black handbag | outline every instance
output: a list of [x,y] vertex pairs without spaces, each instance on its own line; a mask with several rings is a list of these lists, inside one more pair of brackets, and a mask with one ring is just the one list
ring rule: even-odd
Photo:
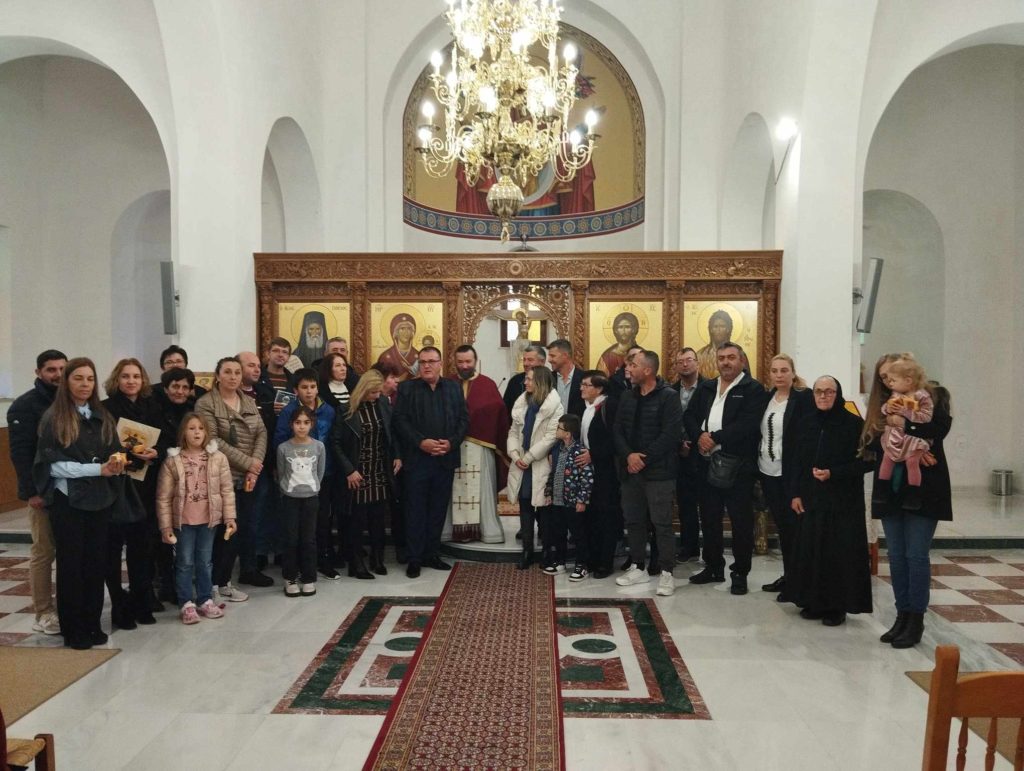
[[740,469],[744,461],[742,457],[728,454],[718,451],[709,456],[708,460],[707,483],[715,488],[724,489],[730,488],[734,485]]

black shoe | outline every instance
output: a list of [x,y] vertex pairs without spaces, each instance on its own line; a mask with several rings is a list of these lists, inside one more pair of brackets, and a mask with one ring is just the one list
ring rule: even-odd
[[424,562],[424,565],[433,569],[444,571],[449,571],[453,568],[451,565],[445,562],[438,556],[434,556]]
[[923,613],[908,613],[907,621],[903,629],[899,635],[893,639],[891,644],[894,649],[904,649],[913,647],[921,641],[924,627],[923,622]]
[[111,610],[111,618],[112,626],[124,630],[135,630],[137,626],[134,616],[125,608],[119,608],[116,610]]
[[822,620],[826,614],[821,611],[816,611],[809,608],[803,608],[799,614],[801,618],[808,620]]
[[383,554],[382,550],[376,549],[371,549],[371,553],[369,562],[369,566],[373,573],[377,575],[387,575],[387,569],[383,562]]
[[268,587],[274,585],[274,580],[270,577],[258,571],[253,571],[240,574],[238,580],[239,584],[249,585],[259,587]]
[[765,592],[781,592],[785,586],[786,582],[785,576],[782,576],[770,583],[762,585],[761,589]]
[[406,571],[406,576],[411,579],[418,578],[421,573],[421,569],[419,563],[411,561],[408,564]]
[[699,561],[700,557],[699,550],[680,549],[676,557],[676,564],[683,564],[692,561]]
[[517,564],[517,569],[521,570],[525,570],[532,566],[534,562],[534,554],[532,549],[528,548],[524,548],[519,561]]
[[647,569],[648,575],[656,577],[660,575],[662,571],[659,564],[653,560],[648,564]]
[[846,619],[846,612],[831,612],[825,614],[822,620],[823,625],[831,627],[835,627],[844,623]]
[[155,592],[151,592],[148,599],[148,608],[150,612],[163,612],[166,608],[157,596]]
[[519,529],[515,535],[515,539],[518,540],[522,540],[522,529]]
[[138,624],[147,625],[152,625],[158,623],[151,612],[147,611],[142,611],[135,614],[135,620]]
[[731,586],[730,590],[731,594],[738,596],[748,594],[748,584],[746,575],[737,574],[733,573],[731,577]]
[[320,575],[329,580],[338,580],[342,576],[329,564],[321,563],[318,567],[318,571]]
[[69,647],[75,650],[87,650],[93,648],[93,643],[89,637],[83,636],[73,636],[71,637],[66,637],[64,643],[65,647]]
[[348,576],[363,580],[372,579],[376,577],[368,570],[362,556],[355,556],[349,563]]
[[92,632],[88,635],[88,639],[91,644],[95,646],[100,645],[105,645],[108,641],[108,635],[102,632],[102,630],[99,630]]
[[717,570],[707,567],[699,573],[690,576],[689,581],[690,583],[699,585],[713,583],[723,583],[725,580],[723,570]]
[[608,577],[612,574],[612,570],[603,567],[594,570],[591,574],[592,577],[596,579],[603,579]]
[[398,564],[403,565],[408,564],[408,558],[407,551],[405,547],[401,547],[396,545],[396,560]]
[[885,643],[891,643],[893,640],[901,635],[908,621],[909,614],[904,611],[898,611],[895,622],[892,627],[879,638],[880,642]]
[[787,603],[791,601],[785,591],[779,593],[776,597],[776,602],[783,603]]

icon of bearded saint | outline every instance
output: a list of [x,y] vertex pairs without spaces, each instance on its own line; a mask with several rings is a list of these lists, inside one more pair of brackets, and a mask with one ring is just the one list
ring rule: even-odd
[[294,354],[301,360],[304,366],[309,367],[313,362],[323,358],[325,354],[327,333],[324,313],[320,311],[309,311],[304,316],[300,333],[299,343],[294,350]]

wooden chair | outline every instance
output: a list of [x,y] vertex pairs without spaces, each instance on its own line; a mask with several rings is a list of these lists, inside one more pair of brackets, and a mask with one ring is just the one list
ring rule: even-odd
[[1024,671],[979,672],[958,676],[960,653],[956,646],[939,646],[936,650],[936,664],[931,680],[922,771],[945,771],[947,760],[951,722],[954,717],[962,719],[956,758],[956,770],[961,771],[965,768],[968,725],[968,718],[990,718],[984,767],[989,771],[994,767],[997,739],[997,718],[1022,718],[1017,732],[1014,765],[1015,771],[1024,770]]
[[34,768],[38,771],[53,771],[55,767],[54,739],[52,734],[37,734],[34,739],[25,739],[7,738],[6,733],[6,726],[2,711],[0,711],[0,748],[4,748],[4,756],[0,758],[0,771],[7,771],[10,766],[27,766],[34,761]]

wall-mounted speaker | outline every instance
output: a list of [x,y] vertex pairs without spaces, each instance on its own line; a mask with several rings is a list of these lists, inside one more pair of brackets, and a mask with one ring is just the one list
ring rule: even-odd
[[160,268],[164,334],[171,335],[177,334],[177,306],[178,296],[175,288],[173,262],[169,261],[160,261]]
[[884,266],[884,260],[880,258],[869,258],[864,294],[861,303],[861,308],[856,327],[858,332],[867,333],[871,332],[882,271]]

